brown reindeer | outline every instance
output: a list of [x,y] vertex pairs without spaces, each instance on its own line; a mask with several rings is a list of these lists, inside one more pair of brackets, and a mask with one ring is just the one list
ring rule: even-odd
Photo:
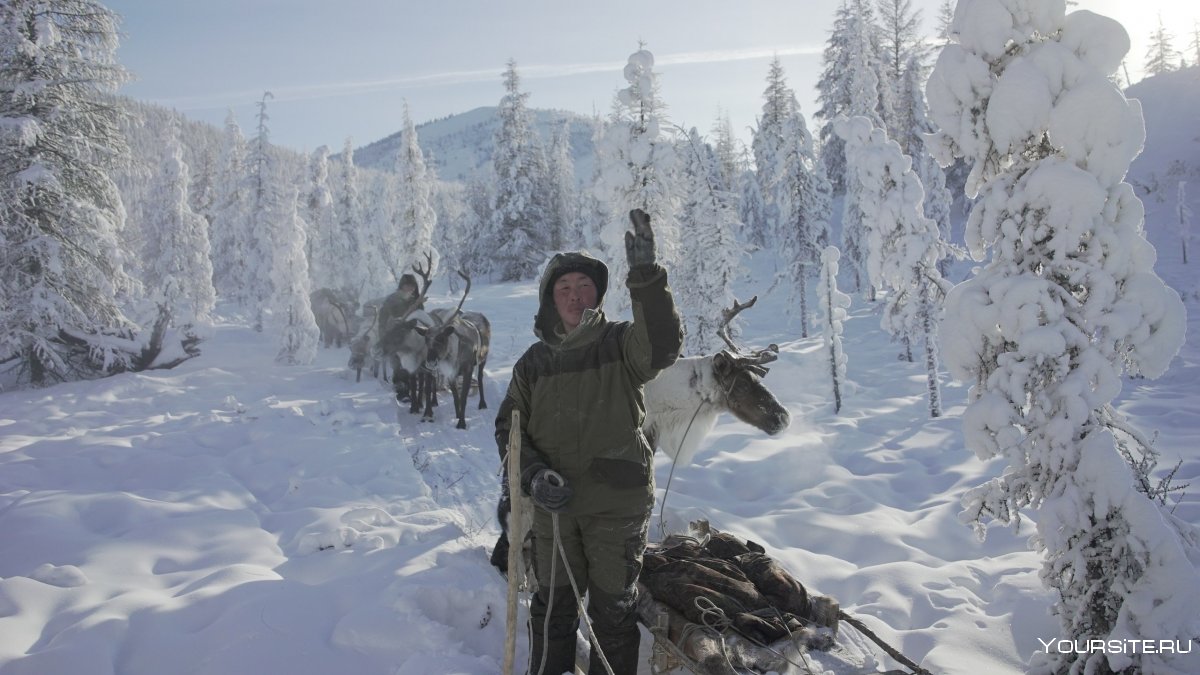
[[[487,409],[483,379],[484,369],[489,351],[491,330],[490,323],[483,314],[476,312],[463,312],[462,307],[471,286],[471,278],[460,270],[459,274],[466,282],[466,287],[458,306],[453,312],[439,309],[430,313],[437,322],[434,326],[414,328],[425,338],[425,361],[423,369],[433,381],[440,375],[448,384],[453,396],[458,429],[466,429],[465,412],[471,384],[473,371],[477,371],[476,380],[479,387],[479,409]],[[433,420],[432,402],[426,406],[426,419]]]
[[381,307],[378,314],[379,336],[375,349],[382,357],[383,362],[392,368],[392,382],[398,401],[408,400],[410,404],[409,412],[415,414],[420,411],[421,402],[432,399],[432,405],[437,405],[433,381],[422,367],[425,360],[425,339],[418,329],[435,323],[435,319],[423,309],[432,281],[432,255],[427,253],[425,267],[415,263],[411,268],[423,280],[416,296],[407,299],[393,294]]

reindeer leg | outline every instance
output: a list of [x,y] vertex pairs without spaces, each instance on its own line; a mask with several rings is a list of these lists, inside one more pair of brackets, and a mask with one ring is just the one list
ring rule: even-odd
[[433,403],[436,394],[436,386],[435,373],[429,372],[424,372],[422,376],[426,393],[426,406],[424,415],[422,421],[434,422]]
[[465,420],[465,412],[471,377],[470,365],[454,379],[461,382],[461,386],[452,387],[454,398],[455,411],[458,418],[457,428],[466,430],[467,426]]
[[478,365],[477,383],[479,388],[479,409],[486,409],[487,407],[485,396],[483,380],[484,363],[480,362]]

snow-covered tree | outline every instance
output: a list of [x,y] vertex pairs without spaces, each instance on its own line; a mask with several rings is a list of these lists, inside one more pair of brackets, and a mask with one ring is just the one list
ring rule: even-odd
[[951,31],[953,23],[955,4],[954,0],[942,0],[942,2],[938,7],[936,35],[939,45],[943,45],[948,44],[951,40]]
[[740,177],[744,173],[743,164],[743,155],[733,131],[731,120],[727,114],[721,114],[715,122],[712,130],[713,138],[713,149],[716,159],[719,172],[718,176],[720,188],[734,201],[734,206],[740,208]]
[[[901,119],[906,132],[896,139],[905,153],[912,158],[913,168],[924,189],[923,213],[935,222],[942,241],[948,243],[952,241],[951,224],[951,213],[953,198],[946,186],[946,174],[927,148],[927,135],[934,133],[936,129],[928,117],[924,91],[924,81],[914,60],[905,71],[903,84],[900,90],[898,110],[902,112]],[[945,277],[950,259],[948,256],[943,258],[939,268],[940,273]]]
[[[874,12],[869,0],[846,0],[839,6],[823,55],[823,69],[817,85],[820,106],[815,115],[824,122],[819,131],[822,163],[835,194],[844,192],[845,157],[840,140],[833,130],[833,120],[840,115],[865,115],[881,127],[887,128],[885,123],[893,117],[893,98],[885,76],[884,58],[879,43]],[[851,252],[843,247],[843,254],[850,256]]]
[[882,86],[888,89],[894,106],[892,118],[885,119],[889,136],[906,148],[908,142],[906,136],[910,128],[906,125],[905,100],[902,93],[906,79],[910,77],[923,82],[929,49],[920,31],[922,11],[913,9],[911,0],[878,0],[880,36]]
[[366,250],[363,259],[363,268],[367,280],[364,292],[370,297],[377,294],[394,290],[403,272],[403,266],[409,255],[403,250],[403,236],[394,231],[398,184],[394,174],[387,172],[372,171],[366,173],[364,183],[363,216]]
[[1164,25],[1160,13],[1156,29],[1149,36],[1149,43],[1145,57],[1144,71],[1149,76],[1157,75],[1175,70],[1179,68],[1181,53],[1173,47],[1174,38]]
[[823,323],[823,338],[824,350],[828,353],[835,413],[840,412],[842,405],[842,389],[847,377],[847,358],[842,345],[843,324],[851,303],[850,297],[837,289],[838,262],[840,258],[840,251],[834,246],[827,246],[821,254],[820,269],[817,292]]
[[298,207],[299,195],[295,187],[283,192],[281,199],[270,198],[268,211],[262,225],[274,245],[266,262],[271,279],[271,295],[267,298],[269,332],[276,337],[278,347],[275,362],[285,365],[297,365],[312,364],[318,350],[319,332],[310,304],[311,285],[305,252],[307,227],[300,216]]
[[1189,47],[1193,56],[1193,65],[1200,66],[1200,23],[1194,23],[1193,28],[1191,41]]
[[578,236],[580,244],[584,249],[599,251],[603,249],[601,242],[601,232],[611,217],[607,191],[602,188],[604,166],[600,155],[607,132],[607,124],[598,112],[592,118],[592,143],[597,152],[588,186],[580,190],[577,196],[577,206]]
[[546,163],[544,152],[532,126],[531,115],[526,103],[529,94],[521,91],[515,60],[509,60],[504,76],[505,93],[497,112],[501,124],[494,139],[493,168],[497,179],[490,237],[493,269],[500,273],[501,280],[517,280],[533,278],[537,274],[550,246],[547,228],[550,221],[545,187]]
[[770,63],[764,99],[763,110],[753,135],[751,147],[758,184],[756,192],[760,200],[760,204],[752,204],[748,208],[761,211],[762,217],[748,220],[747,225],[751,227],[749,241],[759,247],[774,245],[779,239],[779,207],[775,200],[776,186],[780,179],[779,172],[783,167],[780,157],[787,141],[785,127],[794,115],[798,114],[799,105],[793,90],[788,86],[780,59],[776,56]]
[[462,254],[462,265],[473,274],[487,274],[491,268],[491,258],[490,241],[487,236],[488,229],[492,219],[492,206],[495,202],[495,182],[490,172],[480,172],[467,181],[465,188],[465,209],[463,230],[468,233],[468,239],[463,242]]
[[558,251],[568,248],[578,248],[580,244],[575,219],[578,212],[577,201],[577,189],[570,140],[570,123],[564,120],[553,136],[549,153],[546,180],[547,198],[547,220],[548,251]]
[[830,187],[813,152],[812,138],[797,107],[783,122],[783,144],[775,158],[775,164],[771,170],[774,176],[771,197],[779,253],[793,283],[798,304],[802,338],[808,336],[809,302],[808,281],[817,274],[820,254],[829,243]]
[[215,187],[213,219],[210,230],[215,287],[222,297],[243,304],[249,301],[249,274],[244,253],[248,246],[249,231],[248,216],[250,202],[248,188],[246,158],[246,142],[231,110],[225,120],[222,151]]
[[330,288],[340,289],[350,297],[358,298],[366,283],[367,276],[364,266],[367,246],[362,207],[359,194],[359,173],[354,163],[352,140],[347,136],[340,159],[336,164],[331,189],[334,196],[334,210],[336,222],[331,242]]
[[936,224],[923,214],[923,190],[918,177],[911,169],[911,158],[903,154],[898,144],[888,138],[885,131],[875,127],[865,117],[838,120],[836,130],[846,143],[848,166],[848,193],[852,185],[860,186],[865,220],[868,225],[869,253],[867,263],[868,276],[873,286],[888,291],[881,325],[893,338],[903,343],[907,360],[912,361],[912,344],[919,341],[924,344],[931,418],[941,415],[937,334],[936,325],[940,312],[938,300],[944,294],[943,282],[937,267],[945,252]]
[[309,226],[307,254],[313,288],[334,288],[336,274],[334,270],[340,264],[344,264],[344,251],[340,250],[336,238],[336,217],[333,198],[329,181],[329,148],[323,144],[313,152],[309,160],[307,182],[307,192],[304,202],[305,221]]
[[[611,279],[624,279],[627,272],[624,250],[624,234],[629,228],[628,212],[634,208],[641,208],[650,215],[655,233],[658,257],[667,267],[674,268],[679,260],[680,235],[678,218],[680,195],[677,158],[673,141],[665,133],[665,106],[659,95],[653,55],[644,48],[631,54],[623,73],[628,86],[618,91],[612,120],[598,149],[602,177],[599,186],[609,217],[602,230],[600,243],[611,270]],[[610,298],[619,306],[629,303],[626,295],[618,294]]]
[[672,269],[673,279],[685,280],[673,284],[686,326],[687,350],[693,354],[708,354],[720,349],[724,343],[718,333],[722,319],[722,309],[733,305],[732,283],[739,273],[744,252],[733,234],[739,225],[737,215],[720,183],[720,167],[714,152],[693,128],[681,148],[687,190],[683,205],[682,220],[688,224],[681,232],[681,254],[679,263]]
[[271,221],[283,198],[278,180],[282,172],[274,160],[270,143],[269,118],[266,104],[274,97],[270,91],[264,93],[258,105],[256,133],[248,145],[247,170],[245,177],[247,200],[245,245],[239,253],[243,256],[246,273],[246,309],[253,314],[255,331],[263,330],[264,314],[274,293],[271,261],[274,254]]
[[750,250],[757,250],[763,246],[757,240],[761,238],[767,227],[769,216],[768,208],[763,195],[757,172],[747,172],[742,173],[738,186],[740,191],[739,214],[742,226],[739,238],[748,245]]
[[1188,244],[1191,237],[1191,226],[1192,212],[1190,207],[1187,202],[1186,185],[1187,181],[1180,181],[1178,185],[1176,213],[1179,227],[1179,231],[1181,242],[1181,251],[1183,264],[1188,264]]
[[[974,160],[966,190],[979,197],[967,223],[966,240],[973,258],[987,262],[948,296],[942,334],[946,363],[957,378],[972,384],[964,420],[965,440],[980,458],[1005,457],[1009,465],[1002,476],[967,492],[963,516],[983,531],[982,519],[1017,522],[1022,509],[1032,510],[1038,532],[1030,543],[1045,556],[1040,578],[1055,592],[1054,610],[1065,638],[1077,640],[1193,640],[1200,630],[1196,612],[1200,599],[1195,529],[1172,517],[1157,501],[1165,496],[1151,476],[1157,454],[1115,411],[1112,402],[1122,389],[1121,373],[1161,376],[1182,343],[1185,319],[1182,301],[1154,274],[1155,253],[1143,234],[1143,207],[1123,177],[1145,141],[1141,113],[1108,78],[1129,48],[1129,36],[1117,22],[1084,10],[1065,15],[1062,0],[1002,0],[959,6],[953,27],[957,41],[942,50],[927,88],[932,118],[942,131],[931,142],[944,165],[955,154]],[[1183,673],[1172,654],[1131,651],[1037,652],[1030,667],[1033,673]]]
[[440,257],[433,246],[434,232],[437,226],[437,215],[433,207],[434,180],[427,167],[417,134],[406,102],[403,113],[403,124],[395,168],[397,183],[396,208],[392,233],[397,236],[402,245],[403,258],[396,261],[401,271],[415,262],[423,260],[426,254],[432,256],[431,275],[436,269]]
[[126,75],[114,59],[118,41],[115,14],[92,0],[9,0],[0,6],[0,329],[0,366],[7,374],[4,380],[41,385],[105,374],[129,366],[130,354],[114,338],[127,335],[131,324],[119,305],[119,297],[133,285],[123,268],[117,237],[126,216],[118,191],[106,170],[124,161],[128,153],[117,123],[118,111],[113,94]]
[[209,325],[215,301],[207,219],[192,210],[189,199],[189,170],[183,160],[177,126],[163,144],[162,159],[154,178],[150,201],[145,210],[147,217],[146,229],[155,235],[146,240],[144,282],[149,289],[154,289],[152,296],[156,303],[169,309],[172,325]]

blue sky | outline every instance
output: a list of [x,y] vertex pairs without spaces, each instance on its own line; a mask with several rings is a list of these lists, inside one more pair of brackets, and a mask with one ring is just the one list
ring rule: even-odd
[[[266,89],[275,94],[269,110],[273,143],[308,151],[324,143],[339,150],[348,135],[358,147],[399,130],[404,100],[417,123],[497,103],[502,95],[501,74],[508,59],[515,59],[531,106],[608,113],[614,91],[624,85],[620,70],[641,39],[654,54],[670,121],[707,132],[722,110],[743,139],[760,109],[768,61],[778,53],[806,116],[812,119],[820,56],[838,0],[712,0],[582,3],[545,0],[416,2],[389,0],[208,0],[201,3],[170,0],[109,0],[106,4],[122,16],[120,59],[136,78],[122,90],[132,97],[173,107],[194,119],[220,124],[231,107],[245,131],[252,128],[255,103]],[[1094,0],[1078,4],[1125,22],[1134,41],[1129,66],[1136,80],[1145,49],[1144,41],[1161,11],[1180,49],[1187,47],[1197,12],[1179,0]],[[939,0],[913,0],[924,13],[926,31],[932,34]]]

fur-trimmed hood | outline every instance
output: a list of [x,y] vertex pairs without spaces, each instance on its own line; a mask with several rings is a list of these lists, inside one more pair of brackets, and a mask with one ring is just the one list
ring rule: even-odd
[[553,295],[553,284],[559,277],[571,272],[581,272],[591,278],[597,289],[597,304],[596,311],[599,312],[608,287],[609,275],[608,267],[601,261],[584,251],[557,253],[551,258],[542,274],[539,286],[539,308],[535,317],[534,332],[539,339],[552,345],[560,341],[556,330],[561,322],[554,304]]

